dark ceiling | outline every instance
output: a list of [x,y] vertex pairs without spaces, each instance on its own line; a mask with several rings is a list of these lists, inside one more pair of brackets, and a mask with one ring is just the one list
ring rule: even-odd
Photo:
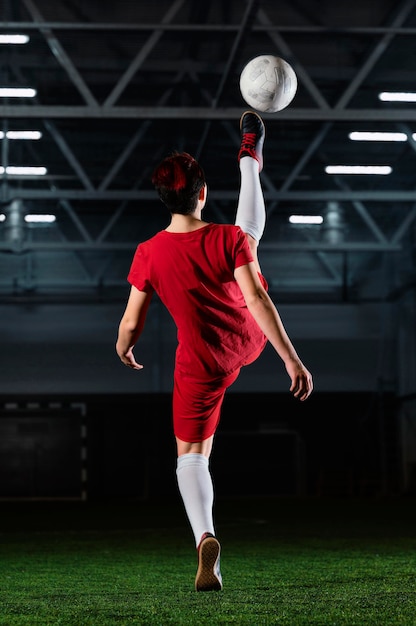
[[[26,33],[31,39],[26,45],[0,45],[1,86],[34,87],[37,91],[36,99],[0,99],[2,130],[40,129],[40,141],[2,140],[2,165],[46,165],[49,174],[42,177],[0,176],[3,221],[0,225],[0,296],[3,302],[34,298],[91,300],[126,296],[126,276],[136,244],[166,225],[168,218],[150,183],[150,173],[160,158],[174,149],[184,149],[200,159],[209,180],[209,202],[204,219],[233,222],[240,178],[236,158],[239,141],[239,118],[246,107],[239,90],[239,74],[249,58],[269,52],[289,60],[298,77],[298,91],[292,103],[281,112],[264,115],[267,131],[262,179],[268,208],[268,226],[260,247],[261,264],[272,290],[281,302],[393,300],[415,286],[416,162],[416,104],[380,102],[379,91],[416,91],[416,0],[229,0],[115,1],[99,0],[1,0],[0,33]],[[325,164],[390,165],[393,173],[385,176],[333,176],[325,173]],[[351,130],[402,131],[408,139],[400,143],[354,142],[347,137]],[[325,216],[321,226],[292,226],[287,220],[291,213]],[[53,226],[26,225],[25,213],[53,213],[57,219]]]

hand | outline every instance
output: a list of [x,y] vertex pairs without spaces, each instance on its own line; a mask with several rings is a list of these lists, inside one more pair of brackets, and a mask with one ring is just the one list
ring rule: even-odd
[[312,392],[313,388],[313,381],[311,373],[305,367],[301,362],[289,361],[286,365],[287,371],[291,379],[292,383],[289,391],[297,398],[302,401],[306,400]]
[[122,361],[124,365],[133,369],[138,370],[143,369],[143,365],[138,363],[135,359],[133,352],[134,351],[130,348],[127,353],[119,355],[121,360]]

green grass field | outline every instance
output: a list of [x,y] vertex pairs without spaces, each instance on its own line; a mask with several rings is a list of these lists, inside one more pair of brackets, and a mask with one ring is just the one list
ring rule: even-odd
[[110,626],[114,625],[177,626],[226,625],[326,625],[365,626],[416,625],[416,503],[414,498],[364,499],[275,499],[218,501],[216,507],[217,530],[222,546],[222,569],[224,588],[222,592],[196,593],[193,587],[196,568],[196,554],[192,536],[179,501],[156,502],[42,503],[0,503],[0,624],[4,626],[39,625]]

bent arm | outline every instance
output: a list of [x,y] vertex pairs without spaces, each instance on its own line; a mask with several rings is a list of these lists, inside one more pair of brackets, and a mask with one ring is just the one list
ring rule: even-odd
[[145,323],[147,313],[150,303],[152,294],[140,291],[132,286],[127,304],[122,318],[119,325],[117,341],[116,342],[116,351],[120,359],[125,365],[134,369],[142,369],[143,365],[137,363],[133,354],[133,349],[141,334]]
[[249,311],[284,363],[292,384],[290,390],[296,398],[304,400],[309,396],[313,388],[312,376],[300,359],[285,329],[277,309],[267,292],[260,281],[255,265],[252,262],[236,269],[234,273],[237,282],[241,290]]

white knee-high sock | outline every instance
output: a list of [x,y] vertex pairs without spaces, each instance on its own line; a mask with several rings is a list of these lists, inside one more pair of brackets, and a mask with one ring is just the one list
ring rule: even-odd
[[214,495],[212,479],[209,469],[209,459],[200,453],[188,453],[178,457],[177,462],[177,468],[176,472],[179,489],[185,508],[195,539],[196,546],[198,546],[203,533],[208,532],[214,534],[213,513],[213,505]]
[[246,156],[241,158],[239,164],[240,168],[241,180],[238,204],[236,216],[235,224],[241,227],[244,232],[251,235],[259,243],[264,231],[266,219],[265,204],[259,173],[259,165],[256,159]]

